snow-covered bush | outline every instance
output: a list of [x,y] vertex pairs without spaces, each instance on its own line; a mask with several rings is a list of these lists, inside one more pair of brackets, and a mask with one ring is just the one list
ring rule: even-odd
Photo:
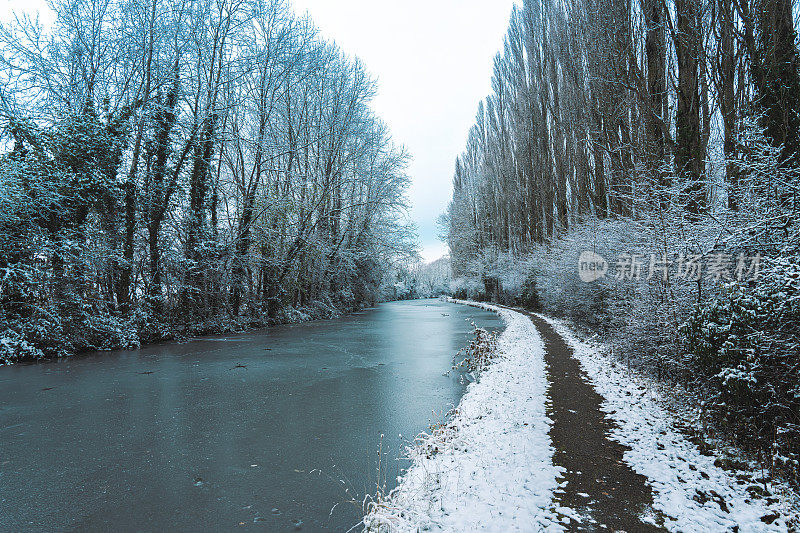
[[477,327],[473,322],[474,338],[467,347],[461,350],[456,358],[462,358],[453,368],[464,369],[469,372],[479,373],[488,367],[497,355],[497,332],[490,332],[483,328]]
[[286,322],[293,323],[299,323],[308,321],[312,319],[310,314],[301,310],[295,309],[290,307],[284,310],[284,318]]
[[709,377],[704,383],[710,389],[708,409],[745,440],[754,435],[762,452],[775,458],[776,466],[796,480],[800,480],[798,465],[800,458],[800,368],[798,360],[800,325],[800,267],[795,259],[769,270],[763,280],[752,287],[738,283],[727,283],[721,296],[697,305],[689,319],[681,328],[686,341],[686,350],[693,355],[693,361],[700,376]]
[[129,349],[138,347],[140,343],[138,332],[134,324],[126,320],[108,314],[94,313],[86,313],[82,322],[82,335],[74,337],[80,344],[77,349],[84,350],[98,350]]
[[[581,253],[587,250],[595,252],[611,262],[621,253],[642,253],[641,232],[620,221],[591,220],[574,228],[572,232],[548,244],[534,246],[526,252],[515,255],[508,253],[485,253],[469,264],[469,274],[455,279],[451,282],[451,292],[455,297],[481,300],[496,299],[503,303],[535,309],[541,307],[551,314],[571,318],[595,327],[608,328],[622,320],[624,313],[614,314],[613,299],[628,300],[631,284],[620,284],[611,279],[602,279],[592,283],[583,283],[578,274],[578,259]],[[498,283],[496,294],[491,294],[487,287],[487,279]]]
[[342,308],[337,306],[328,298],[323,298],[313,301],[307,308],[306,306],[307,314],[313,319],[327,319],[336,317],[342,315]]
[[155,342],[173,339],[175,335],[173,328],[167,323],[162,320],[158,313],[152,311],[152,308],[146,304],[136,309],[133,314],[130,321],[130,327],[135,328],[140,343]]
[[44,353],[29,342],[20,334],[7,328],[0,336],[0,365],[13,363],[20,360],[39,359],[44,357]]
[[541,305],[538,286],[537,283],[537,277],[534,273],[530,273],[523,284],[521,289],[521,293],[519,297],[519,304],[523,307],[530,310],[537,311],[541,310]]
[[463,276],[451,280],[450,285],[450,292],[453,297],[463,299],[478,299],[477,296],[483,289],[483,285],[480,279],[472,276]]
[[[32,315],[22,318],[14,318],[7,322],[9,329],[16,331],[28,343],[36,347],[46,357],[59,357],[71,355],[73,347],[65,336],[62,320],[52,312],[41,309]],[[26,357],[18,357],[20,361]],[[28,356],[31,352],[25,352]]]
[[587,250],[604,257],[611,264],[621,253],[637,253],[641,247],[633,230],[621,222],[611,221],[589,220],[563,237],[549,244],[536,247],[528,258],[527,264],[531,265],[530,274],[535,281],[541,305],[552,314],[571,318],[594,327],[606,328],[616,322],[609,301],[613,292],[622,299],[629,286],[619,284],[608,278],[602,278],[589,284],[581,280],[578,269],[580,255]]

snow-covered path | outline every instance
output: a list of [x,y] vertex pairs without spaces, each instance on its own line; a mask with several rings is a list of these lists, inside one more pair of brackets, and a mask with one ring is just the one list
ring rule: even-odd
[[469,531],[486,528],[497,531],[535,531],[553,527],[558,518],[552,508],[552,497],[559,471],[552,463],[553,449],[548,435],[550,424],[545,408],[546,386],[543,343],[530,320],[520,313],[488,306],[506,321],[506,328],[499,340],[499,349],[505,354],[481,374],[479,382],[470,384],[451,423],[442,431],[429,437],[412,452],[413,463],[391,499],[366,518],[367,528],[406,531],[428,530]]
[[775,499],[770,500],[754,495],[762,491],[756,481],[762,473],[754,471],[727,471],[720,467],[719,456],[712,454],[705,455],[677,429],[675,416],[662,407],[657,390],[646,380],[630,373],[625,367],[599,352],[596,348],[577,339],[563,322],[539,315],[550,323],[572,348],[590,382],[604,398],[602,408],[613,423],[611,438],[629,448],[622,459],[636,472],[646,477],[653,491],[653,507],[659,514],[665,528],[670,531],[741,531],[745,532],[788,531],[787,521],[792,511]]
[[[597,478],[584,485],[578,476],[627,476],[639,486],[649,509],[636,509],[634,516],[645,526],[675,531],[787,531],[787,512],[776,502],[755,498],[747,491],[751,484],[715,465],[715,457],[703,455],[675,429],[672,416],[661,408],[653,390],[592,347],[579,341],[562,323],[540,316],[534,319],[546,321],[569,348],[600,397],[594,407],[605,411],[609,436],[620,450],[622,469],[587,464],[585,472],[576,468],[573,460],[571,472],[557,464],[567,464],[562,455],[570,450],[554,448],[554,440],[564,448],[564,439],[554,432],[552,416],[564,416],[550,402],[559,396],[550,394],[546,356],[553,361],[535,324],[523,313],[485,304],[458,302],[482,307],[500,314],[507,326],[499,339],[500,356],[467,390],[450,424],[425,438],[411,452],[412,464],[396,490],[384,501],[375,506],[364,520],[368,530],[393,531],[559,531],[582,526],[603,529],[602,519],[612,507],[597,498],[615,498],[613,490],[591,494],[577,492],[577,486],[605,486]],[[563,497],[571,491],[587,499],[587,504],[566,508],[576,500]],[[588,426],[575,431],[578,439],[583,431],[598,431]],[[554,334],[548,325],[539,323],[549,336]],[[621,495],[623,515],[628,501]],[[618,488],[626,479],[612,480]]]
[[556,500],[573,511],[570,525],[590,529],[652,533],[659,531],[653,508],[653,496],[646,477],[634,471],[624,460],[624,454],[629,449],[610,438],[608,433],[615,427],[601,409],[603,399],[585,379],[579,362],[573,356],[573,350],[548,322],[538,316],[530,314],[531,319],[545,342],[545,359],[550,386],[549,395],[549,413],[553,423],[549,434],[556,451],[553,458],[555,464],[565,469],[563,476],[565,483],[555,494]]

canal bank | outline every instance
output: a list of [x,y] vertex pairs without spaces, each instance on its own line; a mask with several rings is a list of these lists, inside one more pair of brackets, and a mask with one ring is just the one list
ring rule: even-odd
[[363,496],[375,493],[377,449],[383,435],[384,478],[390,491],[403,463],[397,461],[401,448],[458,403],[465,387],[459,375],[444,375],[451,367],[454,354],[472,339],[472,320],[482,327],[499,328],[502,322],[490,312],[433,300],[390,303],[339,319],[276,327],[251,333],[148,346],[139,350],[112,352],[0,368],[0,531],[85,529],[125,531],[228,529],[285,530],[345,530],[361,521]]
[[474,302],[459,302],[496,312],[508,326],[499,337],[492,363],[466,391],[452,419],[434,433],[422,436],[410,453],[413,462],[396,490],[372,504],[363,522],[368,532],[461,531],[740,531],[777,532],[794,531],[798,507],[791,490],[779,497],[760,497],[752,491],[760,473],[754,463],[734,472],[724,469],[724,450],[701,450],[676,428],[691,422],[666,408],[657,384],[623,367],[597,347],[578,340],[565,324],[540,315]]

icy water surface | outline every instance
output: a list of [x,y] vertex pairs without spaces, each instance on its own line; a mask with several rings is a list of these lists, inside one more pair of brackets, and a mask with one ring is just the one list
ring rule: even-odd
[[0,531],[45,530],[183,531],[252,529],[274,531],[346,530],[361,520],[361,507],[347,502],[375,492],[378,444],[383,436],[382,474],[390,490],[404,461],[397,461],[399,448],[456,404],[464,390],[458,376],[445,376],[454,354],[471,339],[470,319],[487,328],[500,328],[500,320],[489,312],[434,300],[390,303],[338,320],[277,327],[255,333],[152,346],[135,351],[102,353],[57,361],[0,368]]

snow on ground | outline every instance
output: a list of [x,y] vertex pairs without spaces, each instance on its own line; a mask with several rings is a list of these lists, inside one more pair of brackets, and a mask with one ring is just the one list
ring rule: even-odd
[[[566,340],[599,394],[605,398],[602,408],[617,424],[610,437],[632,449],[624,454],[624,460],[638,473],[647,477],[653,490],[654,507],[665,515],[665,526],[672,531],[737,531],[757,532],[766,531],[787,531],[787,510],[781,510],[778,502],[768,505],[765,500],[752,497],[746,490],[754,484],[750,481],[739,484],[733,475],[714,464],[717,457],[704,455],[675,428],[673,416],[663,408],[657,392],[645,379],[636,376],[591,345],[578,340],[562,322],[540,315],[551,324]],[[774,519],[770,525],[761,520],[764,516]]]
[[[553,448],[548,434],[551,422],[546,413],[547,386],[543,342],[532,322],[520,313],[485,304],[451,300],[498,313],[507,325],[498,342],[500,356],[467,390],[450,423],[423,437],[409,451],[412,464],[389,497],[373,504],[363,523],[368,531],[563,531],[558,519],[575,513],[552,502],[561,469],[552,464]],[[671,531],[721,531],[766,532],[789,530],[790,504],[752,497],[753,483],[742,476],[743,472],[731,473],[713,464],[719,457],[704,455],[675,428],[676,419],[652,384],[602,353],[602,349],[578,340],[563,322],[542,316],[566,339],[593,386],[604,399],[602,408],[617,425],[609,436],[629,448],[623,459],[638,473],[646,477],[653,490],[654,508],[663,515],[665,527]]]
[[560,469],[552,465],[553,448],[548,434],[551,422],[547,417],[545,404],[547,384],[544,360],[544,344],[529,318],[518,313],[488,305],[460,301],[498,313],[507,325],[498,340],[499,356],[491,366],[482,373],[478,382],[469,385],[451,422],[443,428],[424,438],[410,450],[412,464],[388,499],[376,504],[364,521],[367,530],[418,531],[424,530],[465,531],[521,531],[562,530],[554,509],[553,495]]

